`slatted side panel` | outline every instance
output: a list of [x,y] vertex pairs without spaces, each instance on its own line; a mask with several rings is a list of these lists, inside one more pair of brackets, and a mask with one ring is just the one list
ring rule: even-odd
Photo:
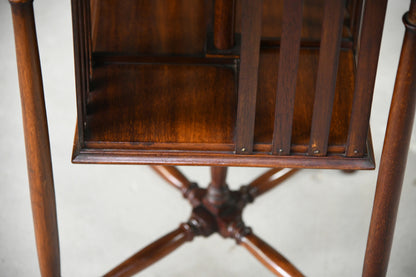
[[83,142],[84,132],[84,123],[82,120],[86,118],[86,101],[88,92],[90,88],[90,83],[91,53],[90,8],[88,0],[71,0],[72,7],[72,11],[74,35],[74,51],[75,59],[77,102],[78,121],[77,130],[80,142]]
[[320,53],[318,70],[313,114],[312,121],[311,134],[308,153],[309,155],[324,156],[327,154],[328,142],[335,91],[339,61],[339,57],[342,35],[342,31],[344,16],[345,0],[326,0],[324,14],[321,39]]
[[359,49],[355,88],[355,92],[349,130],[346,154],[350,157],[359,157],[364,155],[366,147],[366,140],[369,128],[369,121],[374,87],[383,28],[387,4],[387,0],[366,0],[365,2]]
[[360,29],[360,20],[362,15],[364,0],[354,0],[352,3],[351,7],[350,22],[350,28],[352,35],[352,36],[354,43],[354,51],[356,51],[358,46],[358,41]]
[[262,0],[242,0],[241,51],[240,61],[241,59],[240,69],[238,91],[237,124],[236,122],[236,153],[241,154],[250,154],[253,150],[253,145],[256,104],[256,99],[258,83],[259,61],[262,20]]
[[302,16],[303,0],[284,0],[283,7],[282,29],[279,66],[278,73],[278,80],[276,97],[275,120],[274,125],[273,144],[272,153],[278,155],[286,155],[290,154],[294,106],[297,80],[300,50],[302,23]]

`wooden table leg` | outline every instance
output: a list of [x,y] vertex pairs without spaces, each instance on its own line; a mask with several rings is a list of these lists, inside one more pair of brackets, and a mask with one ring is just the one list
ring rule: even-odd
[[245,248],[253,255],[267,268],[277,276],[284,277],[300,277],[304,276],[301,272],[282,255],[268,244],[260,238],[251,232],[246,233],[248,234],[243,234],[241,238],[236,241]]
[[178,248],[186,242],[191,241],[195,235],[190,224],[186,223],[181,225],[177,229],[171,232],[149,245],[132,256],[103,276],[106,277],[124,277],[131,276],[140,272],[163,258]]
[[164,166],[160,165],[162,166],[151,166],[152,169],[166,181],[174,187],[180,190],[184,196],[185,196],[187,192],[188,192],[192,185],[192,181],[191,183],[175,166]]
[[211,167],[211,182],[208,187],[206,196],[204,200],[206,205],[219,208],[222,205],[229,200],[229,189],[226,183],[226,180],[228,168],[226,167]]
[[377,277],[386,275],[392,242],[403,179],[405,170],[415,111],[416,95],[416,0],[412,0],[410,11],[404,18],[404,22],[406,26],[406,32],[391,106],[380,166],[371,222],[363,271],[363,276],[368,277],[372,276]]
[[18,70],[24,129],[26,152],[28,173],[37,250],[41,274],[45,277],[55,277],[60,276],[60,259],[56,212],[54,188],[47,121],[45,108],[41,73],[33,11],[32,0],[9,0],[11,6],[15,37]]
[[267,171],[251,182],[247,186],[247,188],[253,198],[253,200],[257,197],[271,190],[299,171],[299,169],[278,168],[274,168]]

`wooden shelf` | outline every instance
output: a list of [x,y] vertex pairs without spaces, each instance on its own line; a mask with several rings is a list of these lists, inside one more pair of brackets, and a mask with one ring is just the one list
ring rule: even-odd
[[231,67],[210,65],[186,65],[171,64],[167,65],[153,64],[127,64],[125,65],[108,65],[96,69],[93,83],[95,90],[90,93],[87,108],[87,123],[86,142],[96,142],[140,144],[165,145],[171,143],[175,145],[186,144],[233,144],[233,127],[235,123],[237,96],[235,88],[235,69]]
[[[286,156],[272,155],[280,48],[280,38],[282,27],[282,0],[263,0],[262,32],[257,88],[253,152],[249,155],[236,154],[238,92],[241,45],[236,45],[231,53],[210,53],[207,48],[208,38],[213,29],[213,1],[199,0],[128,0],[124,1],[106,0],[90,0],[84,11],[91,14],[91,22],[82,23],[85,29],[79,32],[78,44],[80,48],[77,77],[78,111],[80,116],[74,151],[73,162],[85,163],[181,164],[188,165],[275,166],[296,167],[354,169],[374,169],[370,135],[367,140],[367,150],[359,157],[346,157],[345,153],[349,134],[349,125],[355,89],[355,61],[353,36],[348,28],[349,14],[346,9],[341,42],[341,48],[328,144],[328,151],[324,157],[309,156],[316,84],[319,64],[320,42],[323,18],[324,0],[304,0],[303,21],[291,140],[291,154]],[[240,37],[241,3],[237,0],[236,9],[236,37]]]
[[[98,67],[94,70],[93,86],[94,90],[89,94],[87,108],[86,142],[95,142],[143,144],[153,143],[153,147],[160,143],[165,147],[167,143],[180,144],[233,144],[234,128],[236,117],[237,93],[235,85],[237,80],[236,70],[234,62],[227,66],[222,65],[164,64],[152,64],[148,61],[138,62],[134,64],[115,64]],[[279,49],[263,49],[261,53],[259,81],[256,114],[255,144],[268,145],[272,142],[277,75],[275,70],[279,61]],[[315,78],[318,65],[319,49],[302,49],[301,55],[298,84],[296,99],[292,139],[293,144],[306,147],[309,142],[314,96]],[[348,124],[354,88],[353,57],[351,51],[342,51],[340,60],[339,75],[333,114],[329,145],[342,152],[346,142],[348,133]],[[217,150],[226,148],[218,146]]]
[[[139,163],[143,162],[140,152],[153,151],[168,150],[166,151],[228,153],[233,156],[237,100],[236,82],[238,77],[235,63],[231,62],[227,65],[216,65],[211,63],[201,64],[201,60],[195,60],[196,64],[191,63],[193,59],[186,59],[187,64],[171,61],[156,65],[154,60],[136,58],[135,63],[123,64],[109,64],[95,68],[92,83],[94,89],[89,93],[88,100],[84,147],[79,151],[92,151],[97,155],[113,150],[123,150],[122,156],[129,156],[129,160]],[[257,100],[255,138],[255,153],[251,158],[255,159],[257,155],[269,155],[272,143],[277,75],[275,73],[279,59],[279,49],[263,49],[261,53],[259,87]],[[318,63],[319,49],[302,49],[301,55],[298,84],[296,99],[292,139],[293,143],[292,150],[294,155],[306,155],[309,143],[314,96],[315,79]],[[329,155],[343,157],[348,133],[348,126],[354,88],[354,63],[352,51],[342,51],[329,142]],[[371,168],[368,155],[360,160],[368,162],[360,168]],[[356,162],[356,160],[345,158],[346,162]],[[75,161],[84,162],[79,156]]]

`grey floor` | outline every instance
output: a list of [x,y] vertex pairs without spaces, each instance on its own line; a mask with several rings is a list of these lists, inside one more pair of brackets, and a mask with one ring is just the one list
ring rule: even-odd
[[[145,166],[87,166],[70,164],[75,119],[75,102],[70,1],[37,0],[35,8],[42,64],[54,166],[63,276],[98,276],[146,244],[176,227],[189,216],[190,208],[177,192],[169,187]],[[332,170],[304,170],[246,210],[244,218],[254,231],[283,253],[309,276],[360,276],[375,186],[376,171],[359,172],[351,175]],[[29,201],[17,75],[11,19],[8,2],[0,1],[0,96],[0,267],[0,276],[39,276]],[[156,265],[143,272],[143,276],[272,276],[256,260],[233,242],[215,235],[207,239],[196,239]],[[379,161],[386,121],[403,34],[401,16],[409,5],[409,0],[394,0],[389,3],[371,121],[377,162]],[[389,276],[416,276],[416,136],[413,136],[389,269]],[[228,181],[234,187],[243,184],[265,169],[230,168]],[[209,169],[184,167],[184,171],[194,180],[205,185],[209,179]]]

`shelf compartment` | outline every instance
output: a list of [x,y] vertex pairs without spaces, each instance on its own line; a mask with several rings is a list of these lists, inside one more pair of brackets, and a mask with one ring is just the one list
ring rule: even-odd
[[[168,0],[90,0],[92,49],[93,52],[108,52],[153,55],[204,56],[210,33],[212,34],[213,28],[214,1],[200,0],[184,0],[180,1]],[[322,26],[322,19],[325,0],[304,0],[303,13],[302,40],[303,44],[318,47],[321,36]],[[262,39],[267,44],[277,44],[281,36],[283,0],[263,0],[262,33]],[[241,0],[236,0],[235,26],[236,38],[241,33]],[[346,8],[343,35],[344,43],[351,42],[353,36],[348,26],[349,14]]]
[[118,144],[123,143],[132,144],[139,143],[156,145],[161,144],[165,146],[170,143],[177,145],[186,144],[210,144],[215,149],[215,144],[231,144],[233,140],[236,98],[234,67],[203,65],[180,65],[136,64],[134,65],[110,65],[97,68],[94,72],[93,84],[94,89],[88,96],[85,141],[98,143],[102,142]]
[[[74,6],[75,54],[77,82],[78,121],[73,160],[79,163],[185,164],[196,165],[272,166],[353,169],[374,169],[374,161],[370,136],[360,142],[367,144],[367,148],[356,157],[346,157],[351,112],[355,90],[355,36],[350,30],[350,11],[346,7],[342,27],[341,48],[332,115],[328,140],[328,152],[319,157],[310,154],[311,124],[314,107],[317,74],[322,32],[323,13],[326,0],[303,0],[302,29],[291,139],[287,145],[290,151],[279,156],[274,148],[273,138],[278,77],[280,42],[282,23],[282,0],[263,0],[263,16],[256,19],[262,26],[256,105],[250,117],[255,119],[252,149],[252,153],[236,153],[238,132],[237,108],[242,100],[238,86],[244,83],[239,80],[242,46],[237,43],[230,54],[209,52],[207,38],[212,32],[214,14],[213,1],[199,0],[128,0],[124,1],[106,0],[72,0],[78,3]],[[236,0],[236,38],[240,38],[241,2]]]
[[277,165],[285,161],[292,166],[368,169],[374,168],[371,146],[363,157],[351,159],[344,156],[348,132],[349,119],[354,91],[354,57],[351,51],[341,51],[339,68],[329,141],[328,156],[322,158],[308,157],[307,152],[309,142],[313,107],[315,82],[319,56],[319,49],[301,49],[298,81],[295,102],[292,142],[292,156],[282,157],[271,155],[277,75],[276,70],[279,60],[279,49],[261,49],[254,143],[254,153],[250,155],[235,155],[235,132],[237,97],[237,73],[236,60],[227,59],[227,64],[217,65],[205,59],[195,59],[193,64],[191,58],[185,59],[182,64],[174,59],[165,64],[157,63],[152,59],[136,57],[129,63],[109,63],[94,68],[92,82],[93,89],[88,95],[84,136],[81,140],[77,139],[73,162],[87,163],[91,162],[106,163],[156,163],[158,157],[165,157],[164,164],[195,164],[214,165],[224,156],[224,162],[233,165],[247,165],[266,166]]

